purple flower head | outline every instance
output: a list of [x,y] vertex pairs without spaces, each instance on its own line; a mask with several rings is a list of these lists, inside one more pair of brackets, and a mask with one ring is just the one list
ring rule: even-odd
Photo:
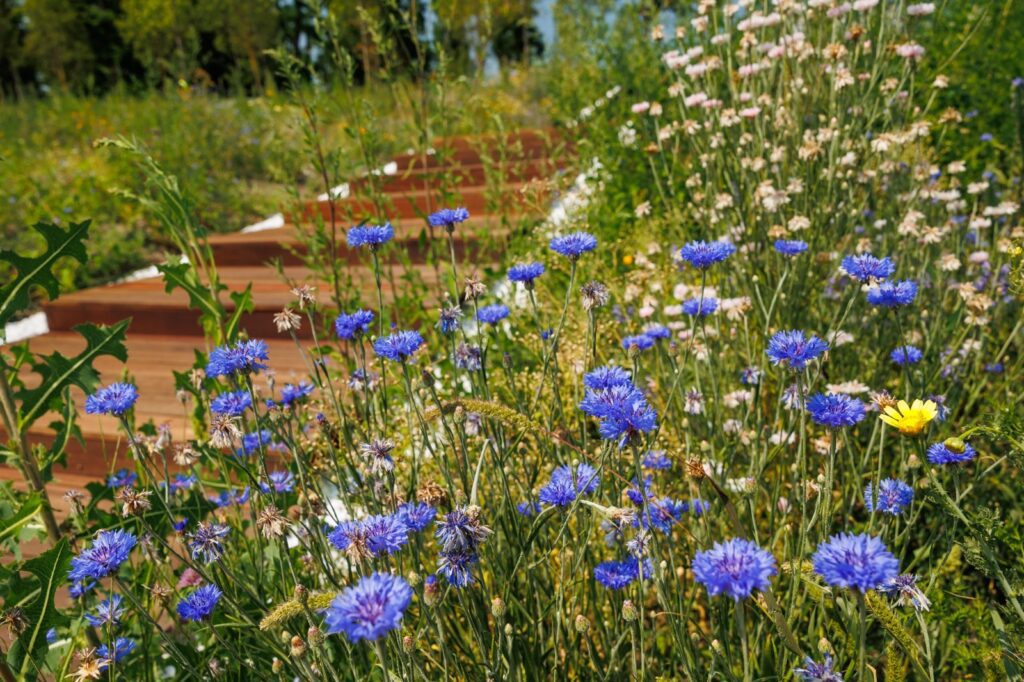
[[177,608],[178,615],[185,621],[203,621],[208,619],[211,615],[223,593],[216,585],[206,584],[197,588],[178,603]]
[[281,405],[288,406],[304,401],[314,390],[314,386],[306,381],[301,381],[297,384],[284,384],[281,390]]
[[246,456],[259,449],[261,445],[268,450],[279,450],[284,448],[283,444],[274,442],[272,434],[269,429],[263,429],[257,432],[247,433],[242,436],[241,442],[241,446],[236,453],[239,456]]
[[478,561],[478,557],[475,553],[463,550],[441,551],[438,570],[454,588],[461,589],[473,583],[472,566]]
[[575,260],[585,253],[592,251],[597,247],[597,238],[586,232],[579,231],[574,233],[553,237],[550,242],[550,248],[557,253],[570,259]]
[[478,309],[477,316],[478,321],[487,324],[495,325],[508,316],[510,312],[508,307],[502,304],[491,304]]
[[895,598],[898,606],[912,605],[916,611],[929,611],[931,602],[917,584],[917,576],[913,574],[906,574],[897,576],[889,580],[877,589],[890,598]]
[[645,328],[643,334],[655,341],[671,339],[671,330],[666,326],[659,324],[651,324]]
[[890,357],[895,364],[900,365],[912,365],[917,363],[923,358],[923,354],[917,347],[910,345],[905,345],[898,347],[891,352]]
[[483,361],[482,350],[477,346],[460,343],[456,348],[454,352],[454,361],[457,368],[472,372],[479,371],[483,368]]
[[107,481],[107,485],[112,488],[121,488],[134,486],[138,478],[135,472],[123,468],[108,477]]
[[134,385],[127,383],[113,383],[96,391],[86,399],[86,413],[91,414],[108,414],[118,416],[123,414],[132,408],[138,399],[138,391]]
[[786,367],[794,371],[802,371],[809,362],[828,350],[828,344],[814,335],[807,337],[802,330],[779,331],[770,339],[766,352],[773,364]]
[[649,432],[656,428],[657,414],[648,404],[644,395],[632,384],[614,386],[606,390],[588,391],[579,406],[583,412],[600,420],[599,430],[602,437],[608,440],[617,440],[621,448],[644,432]]
[[335,597],[326,611],[325,623],[328,633],[344,633],[351,643],[363,640],[376,640],[399,627],[405,611],[411,602],[413,590],[403,578],[386,573],[374,573],[362,577],[356,585],[348,587]]
[[717,543],[709,550],[697,552],[693,562],[694,579],[705,586],[712,597],[722,593],[729,595],[736,601],[749,597],[754,589],[765,590],[769,587],[769,578],[777,572],[775,558],[771,553],[758,547],[755,543],[741,538],[734,538],[721,543]]
[[652,450],[645,455],[642,461],[642,467],[655,470],[667,470],[672,468],[672,461],[663,450]]
[[254,373],[267,368],[263,361],[269,360],[268,348],[265,341],[253,339],[238,342],[233,346],[223,346],[216,348],[211,352],[205,373],[209,377],[228,376],[238,373]]
[[462,314],[461,308],[457,306],[449,306],[440,310],[439,318],[436,326],[443,334],[447,335],[453,333],[459,329],[461,325],[460,321]]
[[347,243],[350,248],[358,248],[366,245],[371,251],[375,251],[394,237],[394,227],[388,222],[381,225],[362,225],[351,228],[346,235]]
[[208,498],[217,508],[223,508],[235,505],[243,505],[248,501],[250,494],[250,488],[247,486],[240,491],[236,489],[232,489],[222,490],[217,496],[209,496]]
[[369,310],[358,310],[350,314],[346,313],[339,314],[334,323],[335,330],[337,338],[341,340],[352,340],[368,332],[371,324],[375,318],[375,314]]
[[221,393],[211,401],[210,408],[212,412],[220,414],[225,414],[233,416],[239,416],[252,405],[251,395],[245,390]]
[[450,231],[458,224],[468,220],[470,216],[467,210],[461,206],[457,208],[444,208],[429,215],[428,222],[432,227],[443,227]]
[[686,315],[705,317],[715,312],[718,308],[718,302],[716,298],[706,296],[702,299],[698,298],[691,298],[685,301],[682,305],[682,310]]
[[870,288],[867,293],[867,301],[873,305],[885,307],[895,307],[908,305],[915,300],[918,290],[917,284],[910,279],[897,282],[883,282]]
[[655,500],[649,499],[649,503],[646,508],[642,510],[637,524],[645,528],[653,526],[662,532],[667,534],[671,531],[671,527],[680,520],[689,510],[689,504],[685,501],[667,497]]
[[853,426],[862,420],[865,414],[865,404],[859,400],[843,394],[825,394],[819,393],[809,398],[806,403],[806,408],[815,423],[834,429]]
[[97,659],[100,659],[99,668],[102,672],[107,669],[111,660],[115,663],[119,663],[135,649],[136,645],[135,641],[129,638],[121,637],[117,637],[112,648],[106,644],[99,646],[96,650]]
[[833,669],[834,664],[831,655],[826,654],[823,663],[819,664],[809,657],[805,657],[804,668],[798,668],[793,671],[803,682],[844,682],[843,677],[838,671]]
[[927,457],[930,463],[938,465],[955,464],[964,463],[973,460],[977,454],[975,450],[969,443],[963,442],[957,442],[954,438],[947,441],[935,443],[930,446],[927,451]]
[[584,384],[586,388],[596,391],[610,388],[617,385],[632,385],[631,376],[625,369],[614,365],[609,365],[596,368],[584,376]]
[[542,263],[536,262],[531,263],[517,264],[512,266],[508,271],[507,276],[510,281],[523,283],[529,290],[534,284],[535,280],[541,276],[545,271],[545,267]]
[[268,482],[261,483],[261,490],[265,493],[275,492],[276,493],[286,493],[294,491],[295,481],[294,475],[290,471],[284,470],[279,470],[268,473]]
[[812,558],[814,570],[830,585],[842,588],[858,589],[862,592],[874,589],[899,574],[899,562],[879,538],[863,534],[857,535],[846,533],[841,533],[820,544]]
[[189,535],[188,543],[192,558],[196,560],[201,560],[205,563],[209,564],[221,558],[224,552],[223,540],[231,530],[228,526],[221,524],[200,522],[195,531]]
[[358,521],[343,521],[328,535],[328,539],[337,549],[359,555],[365,553],[371,556],[376,556],[383,553],[391,554],[400,550],[407,542],[410,528],[399,515],[374,515]]
[[882,480],[878,486],[877,497],[871,483],[867,484],[864,491],[865,505],[869,512],[875,511],[899,516],[912,501],[914,496],[914,490],[904,481],[889,478]]
[[793,257],[805,252],[809,247],[806,242],[799,240],[780,240],[774,241],[774,249],[783,256],[789,257]]
[[703,270],[728,258],[737,248],[729,242],[719,241],[706,242],[702,241],[693,241],[686,244],[681,248],[680,256],[693,267]]
[[572,504],[579,496],[591,494],[597,489],[600,479],[595,469],[587,463],[579,463],[575,472],[568,466],[561,466],[554,469],[549,483],[540,489],[538,496],[541,502],[559,507],[566,507]]
[[594,578],[603,586],[609,589],[616,590],[623,589],[639,578],[646,580],[653,575],[653,566],[650,559],[646,559],[641,563],[636,557],[631,557],[623,561],[607,561],[594,566]]
[[644,477],[643,488],[639,487],[636,476],[632,480],[630,486],[626,491],[626,495],[635,506],[643,506],[645,498],[649,500],[653,499],[652,490],[653,477],[648,475]]
[[405,524],[410,532],[417,532],[425,530],[435,519],[437,512],[435,508],[425,503],[409,502],[398,507],[396,514]]
[[399,331],[375,340],[373,344],[374,351],[377,355],[396,362],[402,362],[414,354],[424,343],[423,337],[417,331]]
[[91,613],[86,613],[85,618],[92,626],[100,628],[117,625],[124,612],[122,605],[122,597],[118,594],[113,594],[109,598],[102,601],[97,605],[95,614]]
[[457,507],[438,520],[435,536],[441,543],[443,552],[448,553],[461,552],[474,554],[490,533],[490,529],[480,523],[478,510],[474,508]]
[[517,512],[523,516],[530,517],[538,514],[543,510],[539,502],[531,501],[525,501],[517,504]]
[[841,263],[842,270],[851,277],[861,282],[867,282],[885,280],[895,272],[895,265],[889,257],[877,258],[870,254],[863,254],[844,257]]
[[96,536],[91,546],[83,551],[71,560],[71,568],[68,575],[69,580],[73,582],[85,582],[89,580],[97,580],[115,574],[119,568],[128,558],[137,541],[135,536],[129,532],[122,530],[101,530]]
[[641,351],[649,349],[653,347],[655,343],[655,339],[645,334],[641,334],[637,335],[633,335],[622,338],[622,348],[628,351],[631,347],[635,346]]

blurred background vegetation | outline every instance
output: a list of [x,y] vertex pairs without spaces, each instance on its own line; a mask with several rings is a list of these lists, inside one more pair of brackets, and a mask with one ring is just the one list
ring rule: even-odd
[[[360,137],[372,133],[377,157],[428,144],[432,137],[569,121],[613,85],[625,87],[620,106],[629,107],[631,89],[664,75],[651,69],[651,52],[660,49],[648,36],[653,23],[684,24],[696,11],[696,2],[641,0],[14,0],[0,0],[0,199],[3,248],[32,248],[28,225],[40,220],[94,220],[92,259],[86,265],[70,264],[60,273],[67,290],[104,282],[161,257],[167,241],[136,203],[119,200],[110,190],[143,191],[143,181],[128,160],[92,146],[97,138],[119,134],[139,139],[169,172],[179,176],[208,230],[232,231],[285,207],[290,195],[311,196],[319,191],[299,121],[302,101],[316,100],[326,140],[335,151],[343,178],[366,170],[365,155],[355,152]],[[1019,113],[1012,108],[1013,78],[1024,75],[1018,47],[1024,39],[1024,3],[1017,0],[943,0],[915,38],[929,49],[920,74],[930,82],[940,72],[950,78],[941,105],[959,110],[976,146],[947,150],[977,167],[1019,175]],[[285,78],[278,66],[283,59],[299,66],[300,82]],[[445,101],[443,110],[417,111],[414,102]]]

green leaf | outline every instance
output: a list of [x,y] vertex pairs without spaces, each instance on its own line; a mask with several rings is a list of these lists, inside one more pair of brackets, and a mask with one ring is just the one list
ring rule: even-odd
[[89,225],[89,220],[81,223],[73,223],[66,232],[52,223],[39,222],[32,228],[46,240],[46,251],[40,256],[33,258],[23,257],[10,250],[0,250],[0,260],[10,263],[17,271],[11,283],[0,288],[0,331],[16,312],[30,305],[30,291],[33,286],[41,286],[46,290],[51,300],[56,298],[60,291],[59,282],[51,270],[60,258],[71,257],[84,264],[87,257],[84,242]]
[[56,435],[40,467],[44,482],[48,482],[51,478],[51,468],[56,462],[66,463],[65,450],[72,437],[80,442],[84,442],[79,428],[76,422],[77,414],[77,409],[71,398],[70,387],[66,387],[59,400],[59,413],[60,419],[55,420],[49,424],[49,430]]
[[227,338],[223,340],[225,343],[233,341],[237,335],[237,331],[242,315],[253,310],[254,306],[251,294],[252,284],[251,281],[243,292],[231,292],[230,297],[236,308],[227,322],[225,333]]
[[5,519],[0,527],[0,543],[10,540],[19,534],[22,528],[28,524],[35,516],[41,507],[42,499],[40,494],[36,493],[30,493],[21,502],[20,506],[11,518]]
[[90,393],[98,381],[98,375],[92,364],[99,356],[110,355],[123,362],[127,362],[127,351],[124,345],[125,333],[130,322],[129,318],[109,327],[90,324],[79,325],[74,328],[86,341],[87,347],[77,356],[69,358],[57,352],[33,362],[33,371],[42,378],[37,388],[20,390],[15,396],[21,407],[19,418],[19,428],[24,431],[41,416],[53,407],[67,386],[75,385]]
[[30,679],[33,671],[41,668],[48,649],[45,633],[51,628],[65,625],[70,620],[55,607],[54,599],[57,589],[65,582],[70,565],[72,555],[66,537],[50,550],[22,564],[21,571],[31,573],[34,579],[25,579],[15,573],[5,596],[5,603],[9,607],[17,605],[21,608],[29,625],[11,646],[7,656],[8,663],[18,674],[20,679]]
[[207,327],[212,331],[217,329],[220,322],[225,318],[225,311],[213,291],[198,281],[193,268],[187,263],[174,263],[157,265],[157,269],[163,276],[165,284],[165,290],[168,294],[176,288],[180,288],[186,292],[189,298],[189,307],[198,310]]

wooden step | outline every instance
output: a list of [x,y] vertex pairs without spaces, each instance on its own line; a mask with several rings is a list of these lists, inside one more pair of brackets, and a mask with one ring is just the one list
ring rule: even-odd
[[[217,264],[223,266],[260,265],[279,258],[285,265],[301,265],[306,248],[300,236],[313,228],[307,225],[301,228],[288,224],[281,228],[245,233],[236,233],[214,236],[209,239]],[[396,236],[391,246],[381,251],[380,258],[384,263],[397,262],[424,263],[430,252],[429,239],[441,240],[440,244],[434,244],[435,254],[448,255],[447,237],[438,230],[431,229],[423,219],[398,220],[394,224]],[[495,260],[509,228],[490,216],[472,217],[460,226],[453,236],[457,259],[462,263],[471,263],[483,260]],[[364,250],[347,248],[346,233],[351,225],[344,223],[338,227],[338,259],[350,265],[366,264],[367,256]]]
[[422,167],[432,168],[448,165],[469,165],[483,163],[484,157],[495,160],[501,158],[510,159],[538,159],[565,152],[569,145],[554,135],[552,130],[528,130],[498,135],[456,136],[434,141],[431,147],[433,153],[416,151],[400,154],[393,159],[400,172],[418,164]]
[[393,174],[359,178],[349,183],[352,191],[358,194],[371,185],[376,186],[378,191],[398,193],[446,186],[453,187],[456,195],[465,187],[484,187],[488,182],[521,183],[553,176],[564,165],[552,158],[520,159],[491,164],[477,163],[436,166],[424,165],[422,158],[411,159],[405,168]]
[[[128,317],[132,318],[131,331],[137,334],[179,335],[192,338],[202,335],[198,311],[188,307],[188,295],[179,288],[167,294],[162,278],[156,277],[142,280],[89,289],[66,295],[44,306],[51,331],[69,331],[80,323],[113,324]],[[233,266],[218,269],[219,276],[229,291],[243,291],[251,282],[254,310],[242,317],[241,325],[250,335],[263,337],[278,335],[273,317],[287,306],[294,307],[295,297],[291,290],[295,284],[307,283],[317,287],[320,302],[331,307],[329,285],[302,266],[285,267],[286,282],[267,266]],[[438,307],[442,288],[447,286],[448,270],[414,266],[407,271],[402,265],[391,264],[384,266],[382,288],[385,306],[394,301],[397,293],[410,290],[410,280],[423,283],[424,291],[418,295],[424,306]],[[377,308],[377,289],[372,269],[364,266],[348,266],[345,271],[353,284],[343,293],[357,296],[362,306]],[[226,292],[221,297],[229,313],[234,307]],[[300,337],[307,338],[310,332],[307,323],[300,330]]]

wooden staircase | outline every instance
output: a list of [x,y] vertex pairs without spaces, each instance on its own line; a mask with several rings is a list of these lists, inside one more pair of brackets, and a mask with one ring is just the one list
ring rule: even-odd
[[[413,268],[427,287],[424,304],[436,309],[440,291],[448,284],[438,280],[438,269],[427,262],[432,240],[446,240],[444,231],[428,227],[426,215],[445,206],[465,206],[472,218],[455,230],[455,248],[461,274],[500,260],[502,243],[515,221],[538,213],[538,203],[522,190],[530,183],[557,174],[567,149],[546,130],[525,130],[503,136],[461,137],[435,141],[433,153],[405,154],[396,158],[386,173],[354,179],[333,203],[337,226],[337,256],[352,279],[352,292],[368,307],[377,308],[375,281],[364,254],[345,245],[345,230],[354,223],[392,221],[396,238],[381,254],[388,268]],[[83,322],[110,324],[132,317],[127,336],[128,364],[106,356],[95,363],[104,384],[120,379],[125,371],[138,386],[140,395],[136,408],[137,423],[168,424],[175,439],[191,438],[185,409],[176,399],[172,372],[193,366],[195,348],[207,350],[197,312],[187,307],[187,297],[180,289],[167,294],[161,276],[81,290],[45,304],[50,333],[30,339],[30,348],[37,353],[77,354],[84,345],[72,327]],[[286,217],[284,227],[213,236],[209,240],[221,279],[230,291],[242,291],[251,282],[254,310],[241,321],[249,336],[267,339],[271,366],[278,382],[297,381],[307,373],[293,340],[277,332],[272,317],[293,301],[292,285],[303,282],[318,287],[322,303],[329,299],[327,285],[305,266],[302,235],[319,213],[328,222],[332,211],[328,201],[311,201],[301,208],[301,220]],[[58,510],[64,509],[63,491],[102,477],[125,462],[118,459],[124,450],[123,438],[114,419],[83,414],[84,395],[76,394],[84,445],[74,442],[68,448],[67,467],[58,471],[50,494]],[[33,442],[48,443],[54,435],[41,426],[30,434]],[[18,472],[0,466],[0,479],[20,479]],[[384,282],[385,306],[397,294]],[[447,244],[433,244],[437,254],[447,254]],[[279,260],[283,277],[267,264]],[[308,338],[308,324],[303,323],[303,338]],[[374,186],[380,195],[371,199]]]

